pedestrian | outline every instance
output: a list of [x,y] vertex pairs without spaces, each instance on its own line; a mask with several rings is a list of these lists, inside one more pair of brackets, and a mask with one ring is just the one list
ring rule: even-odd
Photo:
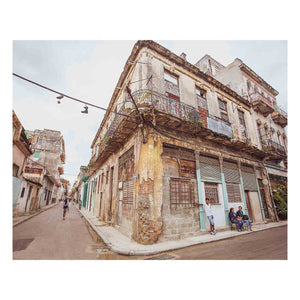
[[234,208],[230,208],[229,216],[228,214],[231,223],[237,223],[238,225],[238,230],[239,232],[242,231],[243,223],[243,221],[241,217],[238,217],[236,213],[234,213]]
[[239,209],[236,213],[237,216],[242,218],[244,224],[245,222],[247,230],[248,232],[249,230],[252,231],[251,225],[252,225],[250,220],[249,219],[248,215],[244,214],[242,210],[242,206],[239,206],[238,209]]
[[202,204],[202,203],[195,202],[196,206],[197,204],[198,206],[203,205],[204,210],[209,221],[210,225],[210,233],[211,235],[215,235],[216,233],[214,219],[213,212],[212,214],[211,204],[209,202],[209,198],[206,198],[205,203]]
[[63,220],[65,220],[66,213],[69,208],[67,197],[64,201],[63,206]]

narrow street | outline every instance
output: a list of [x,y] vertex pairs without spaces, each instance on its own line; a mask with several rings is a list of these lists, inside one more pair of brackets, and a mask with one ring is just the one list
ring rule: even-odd
[[89,259],[112,260],[238,260],[242,259],[247,260],[283,260],[287,259],[287,226],[278,227],[233,238],[189,247],[177,250],[162,253],[150,256],[128,256],[115,253],[109,250],[104,243],[98,242],[94,242],[83,220],[73,205],[70,206],[70,211],[67,215],[66,220],[62,221],[62,203],[44,212],[13,228],[13,259]]
[[97,259],[97,244],[92,239],[83,221],[74,207],[70,204],[70,211],[67,215],[65,220],[62,219],[62,203],[59,204],[48,210],[13,228],[13,259],[77,259]]

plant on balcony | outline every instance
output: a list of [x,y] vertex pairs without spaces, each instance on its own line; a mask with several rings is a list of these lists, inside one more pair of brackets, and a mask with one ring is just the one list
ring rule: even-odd
[[198,120],[197,123],[202,127],[204,127],[204,121],[202,120]]
[[268,148],[264,143],[262,147],[264,151],[268,151]]

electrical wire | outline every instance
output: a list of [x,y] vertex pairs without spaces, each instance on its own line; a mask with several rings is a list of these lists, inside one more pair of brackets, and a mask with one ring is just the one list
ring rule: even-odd
[[[120,113],[104,108],[88,102],[80,100],[70,96],[42,85],[38,83],[28,79],[15,73],[11,73],[15,76],[21,79],[33,84],[50,91],[60,95],[61,96],[71,99],[71,100],[79,102],[96,108],[123,116],[127,118],[134,118],[134,117]],[[139,124],[139,123],[132,120],[133,123]]]

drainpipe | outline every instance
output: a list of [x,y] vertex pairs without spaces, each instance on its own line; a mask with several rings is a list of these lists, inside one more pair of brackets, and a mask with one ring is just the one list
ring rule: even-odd
[[263,164],[266,174],[268,180],[268,184],[270,193],[271,201],[273,207],[273,211],[275,216],[275,220],[276,222],[280,221],[278,219],[276,208],[276,207],[273,196],[272,191],[271,184],[270,186],[270,181],[267,169],[266,168],[265,163],[263,163]]
[[[202,189],[201,183],[200,164],[199,158],[200,156],[200,152],[199,150],[195,150],[196,166],[196,172],[197,184],[198,196],[198,200],[200,204],[203,204]],[[203,205],[200,205],[199,208],[200,231],[205,231],[205,219]]]

